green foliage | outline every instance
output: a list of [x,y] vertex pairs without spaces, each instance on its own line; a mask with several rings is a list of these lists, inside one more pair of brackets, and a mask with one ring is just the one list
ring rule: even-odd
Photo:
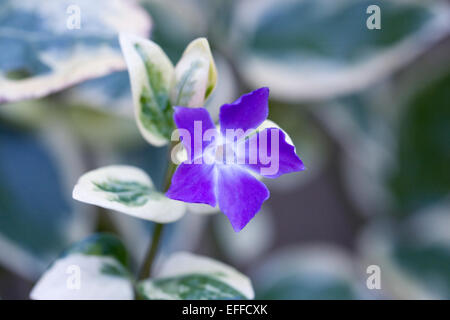
[[163,77],[162,70],[156,67],[145,53],[139,44],[135,44],[135,48],[144,63],[146,72],[149,82],[149,90],[145,85],[142,89],[139,101],[141,109],[140,119],[144,127],[152,132],[155,131],[161,133],[166,139],[170,139],[171,134],[174,129],[174,127],[172,106],[169,99],[169,88],[165,87]]
[[190,100],[194,94],[194,87],[195,81],[193,78],[194,73],[201,67],[201,62],[197,60],[191,63],[190,67],[185,72],[181,78],[177,83],[175,87],[176,94],[176,98],[174,102],[174,106],[183,106],[188,105]]
[[450,250],[448,246],[442,243],[432,243],[424,244],[407,242],[403,241],[396,244],[393,250],[393,260],[401,267],[403,271],[411,276],[418,281],[433,294],[440,294],[439,298],[450,299],[450,271]]
[[140,293],[147,299],[166,300],[212,300],[247,299],[244,295],[220,280],[220,278],[216,278],[213,274],[189,274],[180,276],[151,280],[147,280],[140,283],[138,288]]
[[318,276],[309,276],[292,275],[290,276],[286,276],[279,280],[271,287],[264,290],[257,295],[257,299],[270,300],[288,300],[292,299],[309,300],[349,300],[357,298],[354,289],[349,282],[338,278]]
[[98,189],[102,191],[108,192],[114,194],[110,199],[112,201],[116,201],[124,204],[128,206],[141,206],[145,204],[148,200],[151,194],[151,190],[149,186],[139,183],[135,181],[121,181],[113,179],[109,179],[101,182],[93,182]]
[[449,146],[450,136],[450,72],[445,75],[429,83],[422,89],[414,93],[410,98],[405,108],[403,117],[400,124],[396,156],[397,160],[396,167],[391,176],[391,188],[398,201],[399,208],[406,213],[420,209],[447,195],[450,188],[450,173],[448,169],[450,161],[450,150]]
[[103,233],[98,233],[90,236],[81,241],[76,243],[66,250],[61,256],[64,257],[76,253],[81,253],[86,255],[103,256],[114,258],[118,261],[124,266],[128,266],[128,256],[127,251],[125,247],[121,241],[115,236],[111,234]]
[[[117,39],[118,33],[123,31],[121,21],[126,20],[130,23],[123,29],[144,36],[150,31],[151,22],[141,8],[131,5],[125,1],[112,2],[107,0],[101,0],[94,3],[78,0],[73,1],[69,0],[53,1],[44,6],[38,1],[28,1],[26,5],[21,5],[11,0],[3,0],[1,4],[0,27],[0,94],[0,102],[18,101],[25,99],[41,97],[66,88],[71,85],[93,78],[109,74],[113,71],[123,69],[123,65]],[[71,29],[66,26],[70,18],[66,11],[72,4],[81,8],[80,16],[80,28]],[[109,15],[107,17],[98,13],[99,8]],[[88,22],[83,17],[90,17]]]
[[[362,59],[368,54],[372,54],[377,50],[392,46],[415,32],[427,22],[431,15],[423,6],[411,4],[405,5],[399,4],[392,1],[342,1],[333,3],[334,8],[323,9],[331,1],[306,0],[281,5],[266,14],[261,21],[251,44],[256,51],[262,54],[288,58],[297,53],[309,57],[332,59],[338,63],[347,63]],[[366,9],[371,5],[377,5],[381,8],[382,16],[382,31],[373,31],[366,28],[365,23],[367,18]]]

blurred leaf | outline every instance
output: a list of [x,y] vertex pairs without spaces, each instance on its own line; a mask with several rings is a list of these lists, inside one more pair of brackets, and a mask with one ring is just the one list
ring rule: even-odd
[[[285,100],[316,99],[330,98],[340,94],[349,93],[365,88],[399,68],[405,65],[428,47],[430,43],[448,33],[448,6],[434,6],[428,3],[397,1],[345,0],[340,1],[330,0],[285,0],[279,1],[268,0],[264,1],[241,1],[233,23],[235,47],[238,51],[239,66],[243,75],[254,88],[265,85],[270,87],[274,97]],[[369,16],[365,10],[371,5],[378,5],[381,9],[381,30],[369,30],[366,26],[366,21]]]
[[53,263],[36,284],[29,296],[35,300],[49,299],[52,300],[67,300],[82,299],[86,300],[115,299],[126,300],[133,299],[134,295],[132,282],[129,275],[129,271],[125,267],[127,258],[126,253],[126,249],[118,239],[111,235],[105,234],[97,234],[86,239],[70,248],[57,260]]
[[[129,148],[125,149],[118,155],[118,160],[115,162],[121,163],[125,163],[128,165],[140,168],[148,174],[155,185],[156,189],[161,190],[164,186],[165,171],[166,171],[168,164],[167,156],[168,152],[168,148],[160,148],[152,146],[142,140],[142,142]],[[110,161],[111,157],[108,157],[108,162]]]
[[169,1],[161,0],[141,0],[141,4],[152,17],[154,24],[152,28],[152,40],[160,45],[172,61],[177,61],[180,57],[182,52],[189,42],[193,39],[206,35],[207,29],[206,18],[202,9],[195,1],[189,0],[173,0]]
[[257,268],[254,279],[257,295],[257,299],[335,299],[355,299],[362,298],[358,291],[355,274],[352,268],[352,263],[349,257],[338,249],[333,247],[311,246],[311,247],[287,249],[281,252],[274,254]]
[[423,295],[441,299],[450,299],[450,231],[448,227],[450,224],[450,206],[447,198],[447,200],[426,209],[417,216],[413,216],[408,220],[394,239],[392,244],[391,257],[394,264],[397,265],[401,272],[411,279],[421,290]]
[[128,71],[118,71],[105,76],[85,81],[82,83],[63,92],[64,93],[63,98],[66,104],[71,105],[79,105],[101,110],[131,118],[133,117],[133,106],[129,76],[128,75]]
[[[128,149],[136,148],[144,143],[134,120],[132,117],[125,117],[103,110],[95,110],[90,107],[94,104],[84,105],[72,105],[68,100],[61,100],[61,104],[65,103],[68,108],[58,109],[58,100],[53,102],[53,106],[48,112],[59,115],[59,121],[63,122],[72,129],[74,133],[81,141],[86,146],[93,152],[101,154],[101,153],[114,151],[118,153]],[[133,109],[130,102],[129,109]]]
[[[11,101],[41,97],[88,79],[105,75],[115,70],[122,70],[125,66],[119,48],[117,38],[118,32],[131,32],[145,37],[149,32],[151,24],[149,17],[143,10],[127,1],[121,1],[56,0],[46,1],[45,4],[37,0],[22,1],[19,5],[16,1],[5,0],[2,4],[2,11],[0,17],[0,102]],[[80,19],[80,28],[70,29],[67,25],[76,11],[68,10],[74,6],[79,7]]]
[[353,95],[334,100],[314,109],[314,111],[332,138],[338,145],[342,152],[337,163],[343,180],[343,185],[358,213],[369,216],[387,213],[391,208],[391,195],[386,186],[386,181],[393,154],[392,150],[394,139],[393,127],[395,123],[393,113],[399,111],[396,102],[392,100],[388,90],[390,86],[374,86],[369,90]]
[[318,276],[306,276],[292,275],[285,277],[268,289],[259,295],[258,294],[258,299],[271,300],[289,300],[293,299],[298,300],[346,300],[355,299],[355,296],[349,283],[341,279],[322,275]]
[[89,255],[109,257],[113,258],[120,262],[124,266],[128,266],[128,255],[125,247],[120,240],[116,237],[110,234],[104,233],[99,233],[90,236],[85,239],[74,244],[63,253],[60,257],[65,257],[72,254],[80,253],[85,255]]
[[271,100],[269,104],[270,108],[269,119],[272,120],[287,133],[296,149],[296,152],[302,160],[308,172],[297,172],[284,175],[276,179],[266,179],[265,184],[272,190],[285,193],[292,192],[298,187],[312,181],[321,171],[324,167],[329,156],[329,150],[330,146],[326,136],[314,121],[310,120],[303,106],[289,105]]
[[360,250],[367,264],[375,264],[380,266],[382,274],[382,286],[384,291],[395,299],[450,299],[450,293],[450,234],[448,226],[450,222],[449,207],[448,201],[426,209],[419,214],[413,215],[397,224],[392,225],[392,221],[387,221],[369,226],[360,239]]
[[450,173],[448,169],[450,161],[450,149],[449,145],[450,137],[450,72],[425,85],[423,89],[415,91],[408,101],[400,124],[396,154],[397,160],[396,166],[392,174],[390,186],[397,199],[399,207],[404,214],[420,209],[449,194],[450,188]]
[[143,219],[161,223],[167,223],[175,221],[181,218],[184,214],[186,209],[183,202],[168,199],[165,195],[159,192],[155,189],[152,181],[145,172],[140,169],[129,166],[109,166],[91,171],[81,176],[73,191],[73,195],[74,199],[84,202],[120,212]]
[[222,263],[206,257],[197,256],[189,253],[181,252],[172,255],[165,263],[162,267],[160,272],[155,278],[142,281],[138,286],[138,291],[147,299],[182,299],[186,300],[193,299],[253,299],[253,289],[248,278],[234,269]]
[[44,267],[74,237],[85,234],[89,231],[92,221],[80,207],[71,201],[69,189],[73,178],[83,170],[75,141],[69,137],[64,129],[49,126],[45,131],[23,131],[0,123],[0,248],[0,259],[3,264],[13,269],[24,277],[32,277]]
[[425,244],[419,245],[399,242],[396,246],[393,252],[393,257],[402,269],[414,276],[416,279],[420,279],[420,282],[426,283],[430,288],[434,288],[440,294],[443,299],[450,299],[450,247],[446,244]]
[[242,230],[238,233],[233,231],[228,220],[223,214],[214,219],[214,228],[216,232],[220,247],[224,252],[233,262],[241,264],[250,263],[267,251],[274,243],[275,237],[274,226],[274,218],[272,212],[265,206],[249,224]]

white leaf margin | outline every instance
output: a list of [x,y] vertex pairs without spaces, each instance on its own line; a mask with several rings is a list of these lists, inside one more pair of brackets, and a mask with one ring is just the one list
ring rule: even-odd
[[[131,281],[128,277],[116,275],[110,275],[102,272],[102,268],[106,265],[111,265],[123,269],[123,266],[116,260],[110,257],[95,256],[76,253],[57,260],[51,266],[42,276],[33,288],[30,294],[30,298],[34,300],[128,300],[134,299],[134,289]],[[75,278],[79,276],[79,280]]]
[[[143,206],[128,206],[120,202],[109,200],[115,194],[99,190],[92,181],[101,182],[110,179],[122,181],[134,181],[146,185],[150,188],[154,187],[151,178],[142,170],[136,167],[121,165],[113,165],[100,168],[86,173],[80,177],[73,190],[73,198],[79,201],[99,206],[104,208],[113,210],[139,218],[160,223],[169,223],[179,220],[185,213],[186,207],[183,202],[167,198],[162,193],[158,193],[158,199],[149,199]],[[151,191],[156,193],[158,191]]]
[[[70,191],[74,182],[80,174],[86,169],[80,156],[81,152],[80,146],[65,126],[59,123],[50,123],[37,132],[39,139],[47,149],[49,156],[56,161],[60,169],[62,185],[64,189],[64,196],[70,203]],[[0,232],[0,261],[0,265],[11,270],[25,279],[32,281],[38,277],[46,268],[51,260],[52,256],[59,252],[50,252],[46,255],[36,254],[21,244],[14,241],[5,236]],[[67,243],[70,243],[87,234],[93,231],[95,219],[90,208],[85,208],[80,204],[76,204],[73,208],[70,218],[61,227]]]
[[[187,104],[182,106],[189,107],[204,107],[205,101],[215,88],[217,81],[217,70],[211,51],[207,38],[198,38],[189,43],[182,56],[175,68],[175,82],[173,86],[171,95],[173,104],[177,106],[176,100],[178,99],[176,90],[185,73],[190,69],[193,63],[197,62],[201,64],[200,68],[195,73],[193,76],[195,82],[192,96]],[[208,96],[205,96],[209,87],[213,88],[208,92]]]
[[[398,240],[399,230],[390,228],[386,222],[373,222],[364,229],[359,237],[357,251],[360,253],[359,258],[362,265],[379,265],[383,271],[385,277],[390,279],[383,288],[395,299],[424,300],[434,300],[445,299],[446,296],[421,279],[409,272],[396,261],[393,257],[394,245]],[[402,230],[403,234],[411,234],[415,235],[414,243],[427,245],[436,244],[441,245],[450,251],[450,230],[448,226],[450,222],[450,217],[448,214],[450,206],[450,197],[434,205],[418,211],[404,221],[402,225]]]
[[[245,81],[254,87],[267,86],[271,88],[272,96],[283,101],[293,102],[304,101],[317,101],[351,93],[355,91],[364,90],[377,81],[386,77],[419,56],[432,45],[450,33],[450,5],[442,3],[428,4],[434,16],[429,23],[416,33],[407,37],[389,49],[381,50],[365,61],[346,67],[330,71],[330,68],[320,64],[309,69],[305,72],[296,70],[290,65],[285,65],[273,59],[264,58],[247,52],[241,52],[238,66]],[[232,24],[234,27],[231,33],[231,42],[236,46],[243,42],[243,37],[250,36],[255,31],[259,19],[263,18],[265,13],[275,6],[279,6],[285,3],[291,3],[299,0],[262,0],[257,2],[243,1],[236,6]],[[321,0],[333,2],[330,7],[338,5],[335,0]],[[338,3],[341,5],[350,0],[346,0]],[[247,12],[253,12],[252,16],[248,16]],[[424,3],[420,5],[428,5]]]
[[[74,50],[69,58],[63,61],[57,60],[50,54],[43,55],[43,59],[56,71],[48,74],[33,77],[20,80],[12,80],[0,77],[0,103],[11,102],[22,100],[39,98],[64,89],[87,80],[103,76],[115,71],[123,70],[126,66],[120,52],[109,47],[103,46],[86,53],[86,48],[81,47]],[[111,6],[108,11],[112,16],[108,17],[99,13],[99,17],[103,17],[104,22],[117,32],[123,31],[132,32],[144,36],[148,36],[152,26],[152,21],[149,15],[133,1],[115,0],[117,1],[104,1]],[[49,8],[49,12],[45,12],[47,6],[42,6],[38,0],[34,5],[32,2],[27,3],[28,6],[35,6],[45,13],[51,13],[53,9]],[[125,22],[122,16],[133,16],[132,23]],[[69,4],[76,4],[76,0],[74,0]],[[91,58],[95,55],[95,59]]]
[[182,251],[181,252],[173,253],[162,265],[152,280],[160,278],[174,277],[196,273],[210,275],[222,281],[242,294],[249,299],[254,299],[254,291],[250,279],[246,276],[232,267],[211,258]]
[[145,139],[151,144],[159,147],[167,144],[168,140],[158,132],[151,132],[143,126],[140,119],[141,106],[140,100],[142,91],[145,88],[151,91],[149,79],[146,70],[144,62],[134,47],[137,44],[139,44],[151,60],[152,64],[156,66],[162,71],[164,86],[167,90],[169,97],[172,86],[174,75],[174,66],[162,49],[157,44],[150,40],[128,33],[121,33],[119,36],[119,41],[128,69],[132,93],[135,117],[139,130]]

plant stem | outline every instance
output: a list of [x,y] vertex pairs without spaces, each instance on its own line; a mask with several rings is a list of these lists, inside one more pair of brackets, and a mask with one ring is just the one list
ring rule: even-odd
[[170,162],[168,167],[166,173],[163,190],[165,192],[169,189],[171,182],[172,177],[177,167],[173,162]]
[[[165,224],[155,223],[155,226],[153,232],[152,240],[148,250],[145,257],[144,264],[141,269],[139,276],[139,279],[145,279],[151,276],[152,267],[161,241],[161,237],[163,230]],[[173,144],[169,149],[169,164],[165,176],[163,188],[163,191],[166,192],[170,186],[171,180],[177,166],[171,161],[170,155]]]
[[156,223],[153,232],[152,241],[148,251],[147,252],[139,277],[141,279],[145,279],[151,276],[152,267],[159,245],[164,225],[159,223]]

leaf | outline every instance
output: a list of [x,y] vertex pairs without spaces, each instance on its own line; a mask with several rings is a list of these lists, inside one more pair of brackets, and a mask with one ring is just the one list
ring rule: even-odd
[[448,272],[450,265],[450,250],[446,244],[425,244],[419,245],[407,243],[398,243],[393,252],[393,257],[400,267],[406,272],[411,275],[426,288],[430,292],[430,296],[433,296],[446,299],[450,299],[450,278]]
[[100,256],[109,257],[113,258],[120,262],[123,266],[128,266],[128,255],[126,249],[120,240],[116,237],[110,234],[106,233],[99,233],[90,236],[83,240],[74,244],[69,248],[63,252],[62,257],[64,257],[73,254],[80,253],[86,255]]
[[162,146],[168,143],[175,128],[173,120],[173,106],[178,105],[197,107],[203,106],[205,100],[215,87],[217,76],[216,68],[206,39],[202,38],[193,41],[186,49],[182,58],[174,69],[169,59],[160,47],[152,41],[126,34],[121,34],[120,41],[123,53],[128,66],[137,122],[140,130],[146,140],[156,146]]
[[267,207],[263,207],[261,211],[258,214],[258,219],[253,219],[240,233],[235,233],[229,226],[229,222],[223,214],[213,220],[214,224],[213,225],[218,244],[226,257],[236,264],[241,265],[251,263],[251,261],[255,261],[272,247],[275,241],[275,232],[273,226],[275,223],[273,214]]
[[70,197],[70,191],[79,174],[84,170],[77,141],[71,138],[66,128],[49,123],[41,130],[22,130],[0,123],[0,263],[26,279],[32,279],[42,272],[51,260],[76,237],[86,234],[90,231],[94,221],[94,216],[90,214],[87,209],[72,201]]
[[389,186],[396,199],[397,204],[403,214],[410,213],[422,209],[436,201],[445,197],[449,194],[450,186],[450,174],[448,167],[450,160],[449,144],[450,132],[450,110],[449,106],[450,92],[450,73],[447,72],[424,84],[409,97],[400,120],[398,135],[397,148],[394,153],[396,157],[396,165],[390,176]]
[[175,221],[182,217],[185,212],[185,206],[183,202],[169,199],[155,189],[151,180],[145,172],[137,168],[128,166],[109,166],[91,171],[81,176],[73,191],[73,198],[80,201],[110,209],[143,219],[161,223],[167,223]]
[[170,93],[174,76],[174,69],[172,64],[169,59],[158,45],[151,41],[131,35],[120,34],[120,42],[129,72],[136,118],[141,133],[148,142],[156,146],[164,146],[170,139],[174,126],[172,117],[173,111],[170,101]]
[[286,249],[280,252],[275,253],[257,267],[254,278],[255,285],[258,299],[280,300],[293,299],[297,300],[302,299],[310,300],[311,299],[325,300],[334,299],[355,299],[360,298],[357,291],[357,284],[359,280],[352,267],[352,262],[349,256],[337,248],[317,245],[317,246],[302,247]]
[[374,223],[368,226],[359,240],[359,248],[367,264],[378,264],[382,271],[382,279],[390,279],[384,282],[384,289],[395,299],[450,299],[450,277],[448,271],[450,267],[450,235],[448,227],[450,220],[448,213],[450,208],[450,203],[447,199],[403,220],[393,228],[385,223]]
[[217,71],[210,49],[209,44],[206,38],[198,38],[190,43],[183,54],[175,69],[175,84],[172,90],[171,99],[173,106],[199,107],[203,107],[205,101],[214,90],[217,80]]
[[198,1],[173,0],[169,1],[141,0],[140,4],[151,15],[154,25],[151,35],[152,40],[161,46],[172,61],[177,61],[188,43],[192,40],[202,35],[207,34],[207,15]]
[[35,285],[30,294],[31,299],[38,300],[46,299],[55,300],[75,300],[79,299],[88,300],[98,300],[102,299],[117,300],[115,299],[126,300],[133,299],[134,295],[132,282],[128,271],[125,266],[127,257],[125,248],[122,243],[118,239],[111,235],[105,234],[96,234],[76,244],[65,252],[59,259],[54,262]]
[[79,106],[84,106],[98,110],[104,111],[128,118],[133,119],[133,110],[130,106],[132,98],[130,83],[128,73],[127,71],[118,71],[105,76],[89,80],[69,89],[64,91],[64,100],[68,105]]
[[[268,0],[263,2],[242,1],[238,3],[233,25],[233,31],[237,58],[242,76],[254,87],[267,86],[271,87],[271,96],[288,101],[310,100],[331,98],[361,90],[388,76],[411,61],[436,41],[448,34],[448,8],[434,3],[413,1],[331,0],[306,0],[300,1],[286,0],[278,1]],[[370,5],[378,5],[381,10],[381,30],[369,30],[366,26],[366,21],[369,16],[366,11]],[[248,18],[251,11],[252,19]]]
[[178,300],[203,299],[252,299],[254,295],[250,280],[245,276],[234,269],[222,263],[209,258],[198,256],[184,252],[179,252],[171,256],[162,267],[160,273],[154,278],[141,281],[138,285],[138,291],[144,298],[149,299]]
[[[4,0],[2,6],[0,18],[0,102],[13,101],[41,97],[68,87],[85,80],[106,75],[113,71],[124,69],[125,65],[118,46],[117,36],[119,32],[132,32],[144,37],[149,33],[151,24],[149,16],[139,7],[125,0],[113,1],[103,0],[94,2],[86,0],[52,0],[44,5],[38,0],[30,0],[20,4],[11,0]],[[67,27],[77,13],[73,8],[78,8],[80,15],[80,29]]]

